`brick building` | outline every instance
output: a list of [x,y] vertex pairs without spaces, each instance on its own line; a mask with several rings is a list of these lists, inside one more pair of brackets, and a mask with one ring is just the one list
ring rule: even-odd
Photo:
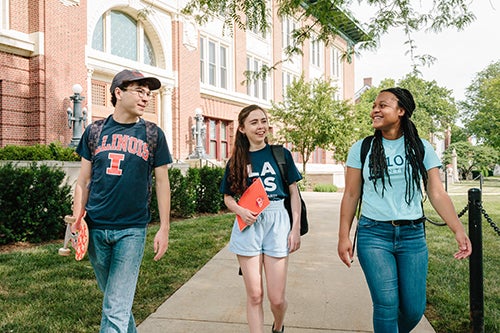
[[[192,134],[196,109],[201,109],[205,125],[204,146],[209,157],[215,161],[225,161],[229,155],[239,110],[245,105],[256,104],[269,109],[272,100],[280,102],[287,85],[302,74],[307,78],[325,77],[334,79],[339,88],[339,98],[350,100],[354,99],[354,64],[341,61],[341,55],[349,43],[355,45],[364,34],[353,22],[332,45],[326,46],[320,41],[306,41],[302,56],[297,56],[294,62],[284,62],[269,78],[255,80],[247,85],[242,85],[245,70],[256,70],[265,65],[272,65],[283,59],[283,50],[290,42],[290,31],[301,24],[293,19],[278,17],[275,1],[268,2],[272,7],[272,30],[266,34],[235,28],[232,34],[224,30],[222,21],[215,20],[201,27],[192,18],[181,15],[181,9],[188,1],[150,0],[55,0],[51,1],[31,0],[0,0],[0,147],[10,144],[20,145],[45,144],[57,141],[68,145],[73,131],[68,127],[67,110],[71,106],[72,85],[78,83],[83,87],[84,104],[89,121],[104,117],[114,111],[110,102],[109,86],[113,76],[123,68],[138,69],[145,74],[159,77],[163,87],[156,92],[144,117],[157,123],[164,129],[175,160],[184,161],[193,151],[196,144]],[[312,163],[332,163],[328,154],[320,153],[314,154]]]

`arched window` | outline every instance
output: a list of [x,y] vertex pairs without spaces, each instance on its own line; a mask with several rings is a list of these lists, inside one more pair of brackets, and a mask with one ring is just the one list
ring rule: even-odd
[[144,30],[142,23],[134,19],[130,16],[122,12],[112,10],[101,16],[94,29],[92,41],[92,48],[96,50],[112,54],[121,57],[156,67],[156,61],[154,51],[150,40]]

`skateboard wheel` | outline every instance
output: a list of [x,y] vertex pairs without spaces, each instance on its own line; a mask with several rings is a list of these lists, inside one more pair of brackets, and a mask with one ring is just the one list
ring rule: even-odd
[[68,248],[60,248],[58,251],[59,255],[64,256],[69,256],[71,254],[71,250]]

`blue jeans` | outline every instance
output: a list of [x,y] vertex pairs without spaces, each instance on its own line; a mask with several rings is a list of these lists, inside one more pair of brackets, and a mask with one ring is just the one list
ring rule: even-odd
[[358,247],[357,254],[369,288],[373,304],[373,324],[375,333],[408,333],[418,324],[424,313],[426,305],[426,284],[428,257],[428,251],[425,236],[424,223],[412,224],[405,226],[394,226],[390,223],[372,220],[362,216],[359,221],[358,234]]
[[106,333],[116,332],[127,333],[136,332],[135,321],[132,312],[132,308],[139,271],[143,256],[146,238],[146,228],[129,228],[120,230],[109,230],[93,229],[89,230],[90,235],[88,251],[89,258],[94,270],[99,288],[104,292],[100,333]]

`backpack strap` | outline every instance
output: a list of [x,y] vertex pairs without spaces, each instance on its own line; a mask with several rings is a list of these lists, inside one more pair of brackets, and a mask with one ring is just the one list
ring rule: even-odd
[[286,163],[284,152],[284,147],[281,145],[271,145],[271,150],[274,158],[278,165],[280,172],[285,192],[289,193],[287,172]]
[[[363,172],[364,164],[366,160],[367,155],[370,149],[374,136],[375,135],[372,135],[365,137],[362,142],[360,154],[361,166],[361,189],[360,196],[358,202],[357,208],[356,215],[357,220],[359,221],[361,210],[363,190],[364,183]],[[355,236],[354,234],[353,245],[353,254],[355,251],[355,249],[358,231],[358,225],[356,225]]]
[[149,154],[148,162],[152,170],[154,167],[154,162],[158,141],[158,125],[153,122],[152,122],[145,120],[146,130],[146,134],[148,146]]
[[360,214],[363,191],[364,181],[363,174],[363,170],[367,155],[370,149],[374,136],[375,135],[372,135],[365,137],[362,142],[360,154],[361,166],[361,190],[360,197],[358,202],[358,206],[356,215],[359,221]]
[[374,135],[370,135],[370,136],[365,137],[362,142],[360,157],[361,161],[361,170],[363,169],[364,165],[368,152],[370,149],[372,141],[374,137]]
[[95,152],[99,144],[99,139],[105,122],[106,122],[107,118],[103,119],[97,120],[91,123],[90,128],[88,144],[88,147],[90,151],[91,155],[91,161],[93,161],[94,160]]

